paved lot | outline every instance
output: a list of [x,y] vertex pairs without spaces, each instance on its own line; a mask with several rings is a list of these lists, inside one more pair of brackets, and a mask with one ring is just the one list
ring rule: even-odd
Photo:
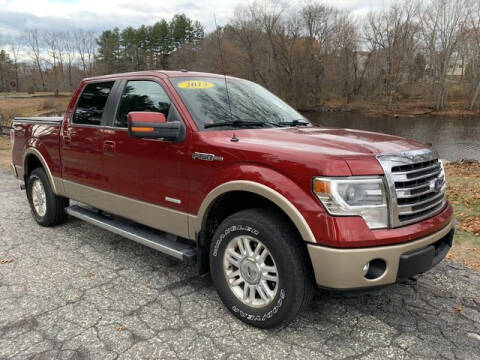
[[420,278],[417,285],[395,285],[377,294],[350,298],[318,291],[311,308],[285,329],[265,331],[249,327],[236,320],[223,308],[208,276],[197,277],[193,269],[169,257],[74,219],[59,227],[46,229],[36,225],[30,215],[24,192],[18,189],[18,183],[0,169],[0,358],[78,359],[195,358],[261,359],[296,358],[419,358],[480,359],[480,275],[451,263],[443,263],[434,270]]

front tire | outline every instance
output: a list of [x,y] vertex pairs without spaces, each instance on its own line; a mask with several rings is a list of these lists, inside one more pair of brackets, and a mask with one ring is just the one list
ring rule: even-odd
[[227,308],[238,318],[244,322],[260,328],[271,328],[288,324],[304,308],[311,302],[315,288],[311,266],[305,245],[294,228],[283,215],[273,210],[265,209],[250,209],[233,214],[220,224],[212,240],[210,252],[210,267],[212,279],[221,299]]
[[39,225],[47,227],[62,224],[65,220],[67,216],[65,212],[65,207],[68,206],[69,200],[63,197],[55,195],[53,191],[48,178],[43,168],[36,168],[29,175],[27,183],[27,197],[29,201],[32,214],[35,220]]

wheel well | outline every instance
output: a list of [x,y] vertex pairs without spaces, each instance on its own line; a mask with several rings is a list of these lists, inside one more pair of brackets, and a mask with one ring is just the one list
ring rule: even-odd
[[24,175],[25,179],[25,183],[26,183],[29,175],[34,169],[39,168],[43,168],[43,164],[42,163],[38,157],[32,154],[27,157],[27,158],[25,162],[25,171]]
[[218,197],[211,206],[205,223],[203,235],[207,246],[208,246],[217,228],[226,218],[235,213],[243,210],[255,208],[266,208],[274,210],[284,217],[284,220],[287,221],[298,234],[298,238],[300,238],[300,233],[289,217],[285,214],[281,208],[271,201],[259,195],[245,191],[232,191]]

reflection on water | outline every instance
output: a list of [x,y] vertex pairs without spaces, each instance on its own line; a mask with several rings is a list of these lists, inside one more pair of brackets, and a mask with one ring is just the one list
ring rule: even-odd
[[480,118],[471,116],[467,117],[457,117],[429,116],[405,117],[396,118],[392,116],[368,117],[352,112],[318,113],[310,113],[303,114],[316,125],[331,127],[358,129],[390,134],[403,137],[425,143],[431,143],[436,150],[440,153],[440,157],[446,159],[453,161],[461,159],[475,159],[480,161]]

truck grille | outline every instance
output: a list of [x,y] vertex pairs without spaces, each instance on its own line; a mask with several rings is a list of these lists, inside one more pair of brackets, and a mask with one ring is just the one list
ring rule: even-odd
[[396,227],[415,222],[433,216],[442,210],[447,202],[445,196],[446,188],[444,170],[436,152],[428,149],[424,149],[400,154],[388,155],[379,155],[378,159],[384,170],[387,183],[389,190],[390,202],[389,206],[391,227]]

